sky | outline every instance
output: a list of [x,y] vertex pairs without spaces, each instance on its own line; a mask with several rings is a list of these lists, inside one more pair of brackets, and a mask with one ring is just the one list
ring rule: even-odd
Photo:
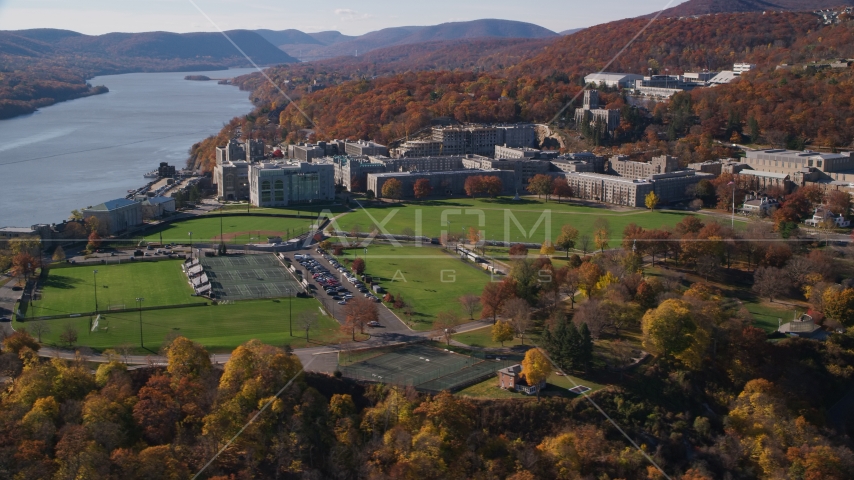
[[336,30],[348,35],[359,35],[384,28],[408,25],[433,25],[448,22],[493,18],[522,21],[536,24],[558,32],[646,14],[681,3],[686,0],[598,0],[591,5],[588,0],[541,0],[529,3],[516,0],[431,0],[418,2],[394,0],[352,1],[307,0],[298,1],[286,0],[0,0],[0,30],[14,30],[36,28],[52,28],[72,30],[87,34],[101,34],[111,32],[171,31],[180,32],[265,28],[275,30],[296,29],[308,32]]

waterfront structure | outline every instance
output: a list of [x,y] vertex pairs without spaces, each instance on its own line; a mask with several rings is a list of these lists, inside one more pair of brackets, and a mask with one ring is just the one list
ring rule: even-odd
[[583,106],[575,110],[575,123],[579,127],[586,123],[592,125],[599,124],[604,125],[608,132],[613,132],[620,125],[620,111],[615,109],[608,109],[600,108],[599,101],[598,91],[594,90],[586,90],[584,94]]
[[93,207],[84,208],[82,212],[84,218],[95,217],[99,222],[100,228],[112,235],[120,234],[132,228],[143,224],[143,220],[142,207],[140,203],[123,198],[108,201]]
[[144,219],[160,218],[168,214],[176,211],[176,202],[174,198],[170,197],[147,197],[140,202],[142,209],[142,214]]
[[300,162],[296,164],[290,163],[262,163],[252,164],[249,168],[249,199],[253,206],[260,207],[282,207],[295,204],[303,204],[333,200],[335,195],[334,166],[330,163],[325,164]]
[[410,198],[414,196],[413,186],[418,179],[426,179],[430,182],[434,195],[449,196],[466,196],[465,187],[465,182],[469,177],[476,176],[498,177],[502,182],[503,190],[500,194],[505,195],[515,194],[514,187],[515,175],[512,171],[504,170],[493,170],[465,169],[467,170],[423,172],[396,172],[373,174],[368,174],[368,189],[373,191],[378,198],[382,198],[382,189],[384,184],[391,179],[398,179],[402,185],[402,198]]

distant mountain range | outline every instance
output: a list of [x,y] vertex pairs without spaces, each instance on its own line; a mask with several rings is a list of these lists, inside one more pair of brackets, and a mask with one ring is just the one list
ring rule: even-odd
[[515,21],[490,19],[472,21],[446,23],[433,26],[408,26],[388,28],[355,37],[344,35],[338,32],[304,33],[297,30],[274,31],[257,29],[257,33],[290,55],[305,61],[337,57],[362,55],[371,51],[387,47],[441,41],[481,38],[513,38],[536,39],[556,37],[560,34],[533,24]]
[[[249,66],[248,62],[222,34],[205,32],[180,34],[164,32],[130,33],[113,33],[96,36],[91,36],[65,30],[45,29],[0,32],[0,54],[24,57],[56,57],[66,55],[74,55],[104,61],[127,63],[130,58],[193,64],[203,62],[208,65],[226,67]],[[225,32],[243,51],[259,65],[293,63],[297,60],[274,46],[257,33],[245,30]]]
[[836,7],[854,5],[854,0],[691,0],[666,10],[661,15],[668,17],[673,17],[723,13],[778,11],[811,11]]

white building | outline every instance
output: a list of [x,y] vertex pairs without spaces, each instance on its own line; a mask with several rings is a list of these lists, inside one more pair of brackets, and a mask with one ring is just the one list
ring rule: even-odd
[[297,164],[277,163],[252,164],[249,168],[249,195],[251,204],[258,207],[282,207],[294,204],[303,204],[333,200],[335,196],[334,168],[333,164],[301,163]]
[[636,81],[645,78],[641,75],[622,73],[615,73],[603,72],[588,75],[584,78],[585,84],[594,84],[598,86],[603,84],[608,87],[615,88],[630,88],[634,87]]
[[735,63],[733,66],[733,71],[736,75],[740,75],[742,73],[747,72],[756,68],[756,64],[742,63]]

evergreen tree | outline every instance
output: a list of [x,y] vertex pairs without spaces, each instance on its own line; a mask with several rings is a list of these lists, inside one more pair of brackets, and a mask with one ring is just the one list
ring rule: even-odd
[[593,341],[591,333],[588,327],[587,323],[582,323],[580,330],[580,343],[578,351],[578,358],[579,360],[578,365],[582,371],[587,372],[589,371],[593,355]]

